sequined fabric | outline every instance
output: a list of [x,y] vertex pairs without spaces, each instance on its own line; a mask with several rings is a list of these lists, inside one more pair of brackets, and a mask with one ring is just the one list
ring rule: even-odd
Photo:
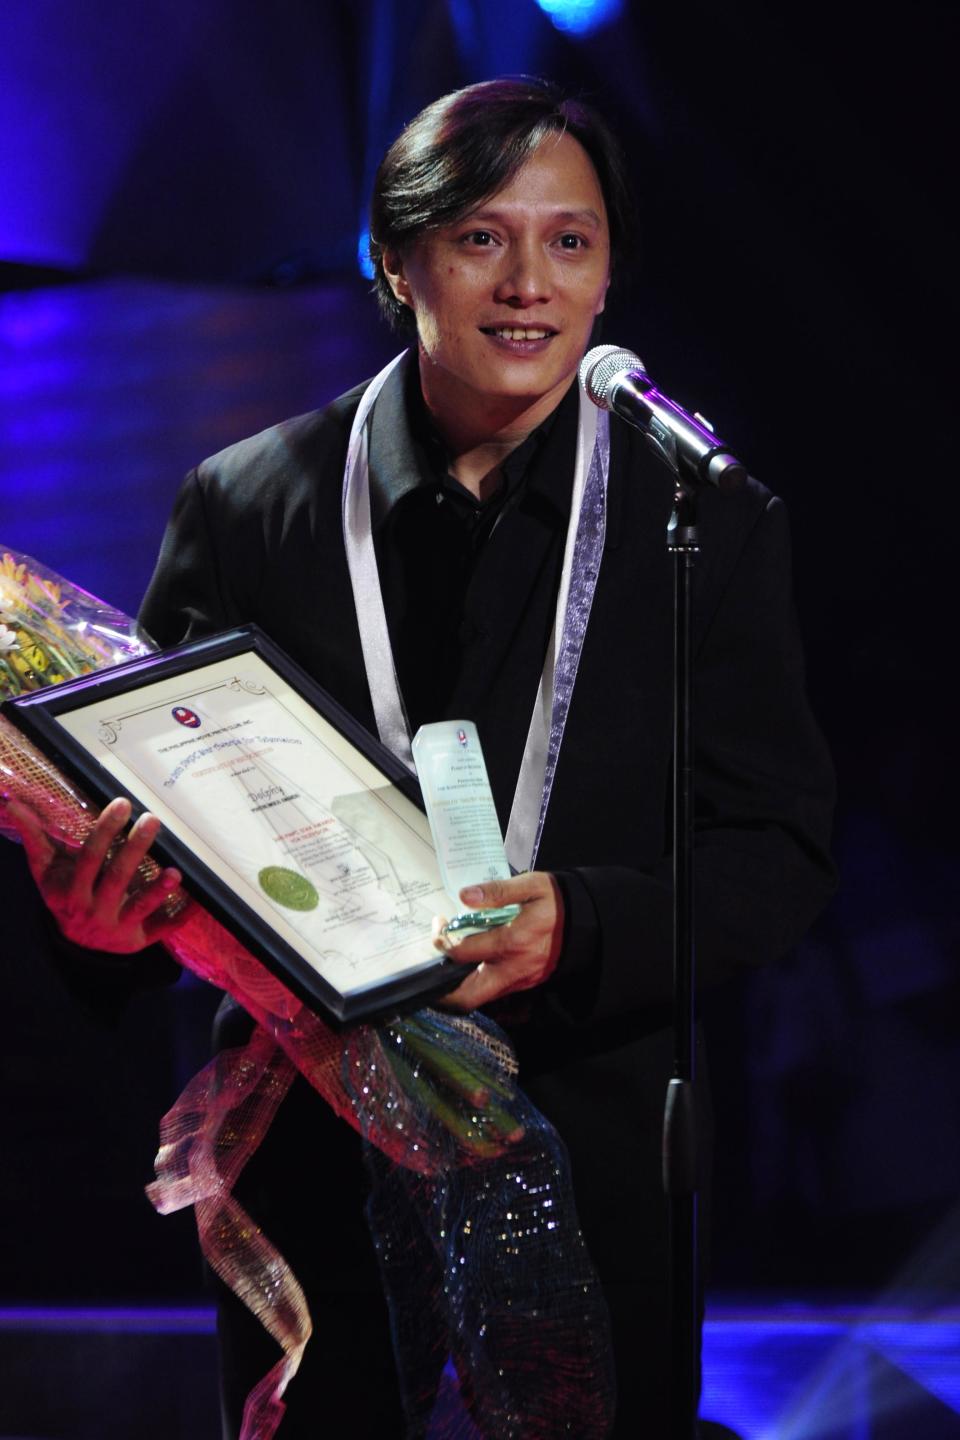
[[549,738],[541,801],[530,866],[535,865],[589,618],[603,553],[606,522],[606,496],[609,467],[609,427],[606,413],[598,417],[596,437],[580,509],[563,617],[561,641],[555,664]]

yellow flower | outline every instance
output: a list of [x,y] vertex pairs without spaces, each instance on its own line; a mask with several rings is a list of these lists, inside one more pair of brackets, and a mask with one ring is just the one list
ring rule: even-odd
[[42,672],[48,667],[49,659],[45,652],[30,633],[20,628],[17,632],[17,638],[22,653],[32,668]]
[[9,553],[5,552],[0,560],[0,576],[7,576],[19,584],[23,584],[27,566],[22,562],[18,564]]

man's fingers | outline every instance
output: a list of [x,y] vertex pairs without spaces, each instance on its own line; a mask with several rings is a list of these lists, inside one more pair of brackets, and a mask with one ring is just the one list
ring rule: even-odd
[[159,832],[161,822],[154,816],[144,813],[138,819],[123,844],[103,871],[96,885],[97,898],[105,905],[115,900],[118,908],[139,866]]
[[78,899],[91,900],[94,886],[109,849],[130,818],[131,806],[127,798],[119,797],[106,806],[92,828],[78,854],[74,874],[73,890]]
[[161,826],[157,817],[144,813],[132,828],[128,837],[110,853],[130,817],[130,801],[120,797],[105,808],[82,845],[77,848],[60,844],[46,834],[42,818],[33,807],[13,799],[5,804],[5,815],[21,834],[28,864],[45,901],[65,936],[76,944],[113,953],[134,953],[173,930],[183,919],[187,910],[180,906],[172,916],[164,908],[171,892],[181,883],[180,871],[169,867],[159,872],[152,881],[130,893],[136,874]]
[[482,885],[472,885],[460,890],[459,897],[462,903],[472,908],[482,908],[499,907],[506,903],[502,896],[504,882],[494,880],[486,882]]
[[511,904],[522,904],[543,897],[549,884],[548,877],[544,872],[527,872],[502,880],[484,881],[482,885],[471,885],[460,891],[459,898],[464,905],[477,909],[499,907]]
[[458,964],[471,965],[494,960],[509,954],[513,947],[514,938],[506,933],[512,926],[519,923],[519,918],[510,924],[470,935],[454,932],[449,935],[441,935],[434,943]]
[[29,869],[38,883],[40,879],[52,862],[56,853],[55,848],[44,830],[40,818],[32,807],[14,799],[10,799],[5,806],[5,813],[13,822],[20,834]]
[[[127,901],[121,912],[121,921],[124,925],[139,924],[150,929],[155,934],[158,929],[166,928],[163,917],[157,913],[161,911],[171,893],[182,881],[181,872],[171,867],[161,871],[141,892]],[[170,924],[178,923],[180,918],[179,914]],[[154,925],[148,924],[155,916]]]

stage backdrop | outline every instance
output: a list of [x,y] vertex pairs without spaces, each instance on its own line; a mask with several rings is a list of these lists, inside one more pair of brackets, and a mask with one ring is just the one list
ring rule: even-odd
[[[784,10],[749,1],[677,8],[551,0],[381,0],[336,4],[163,0],[135,10],[116,1],[9,0],[0,22],[0,541],[29,549],[128,610],[137,606],[180,473],[211,449],[345,389],[391,353],[356,263],[373,164],[400,124],[440,90],[501,72],[545,72],[599,102],[625,138],[636,175],[643,231],[606,320],[606,338],[638,350],[662,388],[704,412],[791,508],[813,696],[835,752],[842,784],[837,846],[844,880],[837,902],[793,958],[709,1003],[721,1119],[717,1275],[729,1284],[920,1284],[910,1257],[951,1211],[959,1188],[960,1067],[951,734],[947,718],[954,450],[947,437],[955,256],[949,228],[954,43],[942,6],[919,2],[890,25],[818,1]],[[25,1238],[1,1285],[12,1295],[190,1290],[197,1278],[183,1246],[136,1196],[148,1174],[155,1117],[202,1054],[209,999],[192,986],[141,1001],[138,1015],[107,1034],[77,1012],[41,960],[48,943],[10,850],[2,852],[4,980],[12,1033],[4,1058],[16,1156],[0,1183],[4,1223]],[[923,1272],[948,1289],[958,1277],[936,1263]]]

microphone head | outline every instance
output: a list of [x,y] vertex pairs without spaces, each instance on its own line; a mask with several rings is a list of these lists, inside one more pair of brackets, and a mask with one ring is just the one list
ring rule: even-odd
[[644,364],[635,353],[610,344],[593,347],[584,357],[579,368],[579,380],[588,396],[599,408],[607,410],[611,409],[609,398],[614,381],[625,373],[636,372],[646,375]]

